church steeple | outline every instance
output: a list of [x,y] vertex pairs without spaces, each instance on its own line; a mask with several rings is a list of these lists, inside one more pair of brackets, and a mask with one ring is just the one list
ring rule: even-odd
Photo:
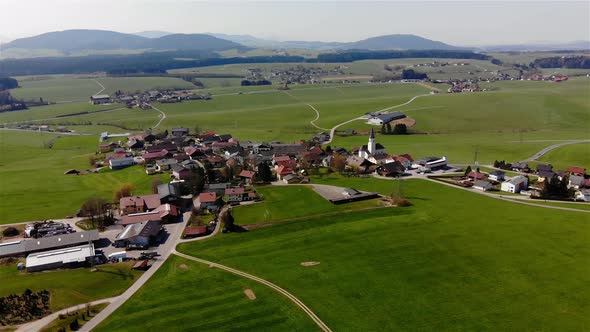
[[374,130],[372,127],[371,130],[368,142],[367,149],[370,154],[375,154],[376,149],[375,136]]

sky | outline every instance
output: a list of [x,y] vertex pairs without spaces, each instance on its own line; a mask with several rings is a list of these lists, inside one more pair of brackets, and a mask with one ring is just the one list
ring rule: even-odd
[[565,42],[590,39],[590,1],[452,1],[338,1],[334,0],[318,1],[247,1],[139,0],[0,0],[0,41],[35,35],[46,32],[70,29],[98,29],[132,33],[147,30],[158,30],[179,33],[200,33],[209,32],[233,34],[247,34],[267,39],[282,40],[354,41],[378,35],[393,34],[413,34],[459,46],[468,46],[538,42]]

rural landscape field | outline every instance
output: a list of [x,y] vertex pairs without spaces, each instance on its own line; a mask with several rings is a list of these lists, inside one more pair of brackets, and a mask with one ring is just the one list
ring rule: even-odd
[[[8,4],[11,13],[35,7],[49,16],[30,26],[11,18],[0,25],[0,331],[587,331],[590,325],[590,75],[590,37],[581,30],[588,25],[588,3],[457,3],[347,2],[226,4],[158,1],[141,8],[108,0],[103,4],[115,9],[108,23],[88,15],[92,2],[68,6],[68,0],[57,0],[55,7],[37,0]],[[523,28],[510,32],[483,28],[481,21],[493,16],[503,23],[519,21]],[[321,23],[311,32],[307,24],[296,27],[284,18],[284,13]],[[384,27],[392,12],[405,14]],[[550,27],[541,21],[562,21],[564,26]],[[374,14],[370,21],[357,15],[368,10]],[[120,15],[133,12],[143,19]],[[346,21],[358,20],[354,29]]]

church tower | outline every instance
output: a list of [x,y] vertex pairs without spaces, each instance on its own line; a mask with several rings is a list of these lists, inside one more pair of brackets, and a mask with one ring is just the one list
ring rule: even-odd
[[375,154],[376,148],[375,137],[374,130],[372,127],[371,130],[368,142],[367,148],[368,152],[372,155]]

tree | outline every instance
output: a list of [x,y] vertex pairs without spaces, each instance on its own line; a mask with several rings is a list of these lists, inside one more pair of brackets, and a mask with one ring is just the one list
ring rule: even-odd
[[385,124],[383,124],[380,131],[382,135],[385,135],[387,133],[386,129]]
[[391,134],[392,132],[392,128],[390,123],[388,123],[387,122],[386,127],[387,134]]
[[407,134],[407,127],[406,125],[402,123],[399,123],[394,126],[393,133],[395,135],[403,135]]
[[325,150],[326,154],[332,154],[333,151],[330,145],[328,145]]
[[158,177],[157,177],[153,179],[151,183],[151,190],[152,194],[157,194],[158,192],[158,187],[161,183],[162,185],[162,180]]
[[271,170],[269,165],[265,162],[261,162],[258,166],[258,174],[260,179],[264,182],[272,182],[274,179],[274,177]]
[[78,320],[78,317],[77,317],[69,324],[70,330],[75,331],[77,331],[80,327]]
[[115,203],[119,202],[121,198],[125,197],[129,197],[132,195],[132,191],[135,189],[133,184],[129,183],[124,183],[118,190],[114,192],[114,201]]
[[471,174],[472,170],[471,166],[467,166],[467,168],[466,168],[464,173],[464,177],[467,177],[469,174],[470,172]]
[[189,178],[187,180],[191,193],[197,195],[195,194],[201,193],[203,189],[205,184],[205,171],[203,168],[199,167],[198,168],[194,168],[190,170],[189,174]]
[[198,126],[196,126],[192,129],[194,130],[194,134],[197,136],[201,134],[202,129]]
[[109,216],[106,216],[107,208],[107,202],[104,198],[98,197],[92,197],[85,201],[81,207],[81,215],[86,217],[90,217],[92,222],[93,227],[95,225],[95,221],[98,221],[99,225],[105,225],[105,219],[109,219]]
[[346,164],[346,159],[341,155],[337,153],[333,154],[331,162],[331,167],[341,173],[345,168]]

